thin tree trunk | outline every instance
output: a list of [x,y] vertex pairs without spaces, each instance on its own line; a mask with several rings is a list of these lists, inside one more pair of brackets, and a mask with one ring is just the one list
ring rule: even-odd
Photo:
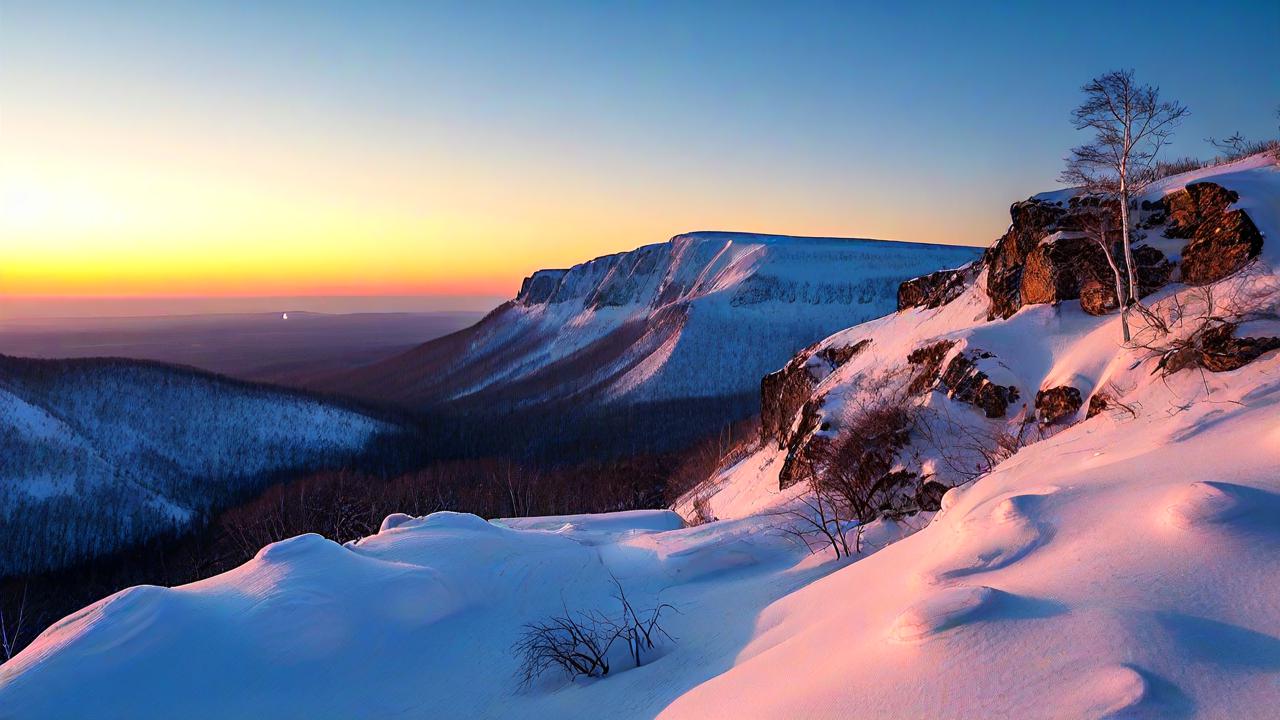
[[1107,221],[1104,217],[1098,242],[1113,273],[1117,301],[1121,306],[1121,320],[1123,341],[1128,344],[1131,340],[1130,330],[1127,320],[1126,308],[1124,308],[1124,286],[1122,274],[1114,259],[1111,244],[1107,238]]

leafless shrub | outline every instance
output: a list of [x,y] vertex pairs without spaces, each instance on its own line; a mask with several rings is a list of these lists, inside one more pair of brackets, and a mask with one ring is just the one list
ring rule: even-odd
[[853,521],[847,514],[846,509],[835,494],[824,486],[811,486],[809,493],[797,499],[795,503],[775,512],[782,521],[779,531],[805,545],[812,554],[829,548],[838,560],[852,555],[855,550],[851,549],[848,534],[851,528],[856,533],[855,544],[860,541],[861,527],[853,527]]
[[677,611],[671,604],[661,603],[652,608],[636,609],[618,579],[612,578],[615,589],[613,596],[620,606],[618,613],[610,616],[598,611],[571,611],[564,605],[562,613],[547,619],[526,624],[513,649],[520,662],[518,675],[521,686],[527,688],[548,671],[560,670],[570,679],[581,677],[606,677],[611,669],[610,652],[619,641],[626,646],[628,656],[637,668],[642,664],[646,656],[655,651],[662,639],[675,640],[661,625],[663,613]]
[[689,526],[697,526],[716,521],[716,519],[710,505],[710,494],[702,494],[695,497],[692,503],[693,516],[685,519]]
[[1045,431],[1035,423],[1032,415],[1026,414],[1014,424],[991,430],[985,426],[976,427],[956,419],[945,406],[941,408],[932,408],[916,422],[915,431],[921,445],[929,450],[949,476],[947,485],[962,485],[975,481],[993,471],[996,466],[1014,455],[1022,448],[1042,438]]
[[609,650],[619,637],[612,624],[598,614],[591,612],[570,612],[566,607],[563,613],[544,620],[525,624],[523,633],[512,649],[520,660],[519,676],[522,687],[529,687],[539,677],[548,671],[559,669],[569,677],[604,677],[610,672]]
[[898,467],[898,454],[908,444],[918,409],[909,399],[909,393],[898,383],[881,389],[852,414],[835,439],[811,444],[804,459],[802,475],[808,483],[809,493],[779,512],[787,518],[782,531],[804,543],[812,553],[824,548],[832,550],[837,559],[861,552],[862,540],[867,524],[881,517],[902,517],[916,511],[907,489],[916,478],[915,474]]
[[1167,161],[1157,162],[1153,169],[1153,177],[1158,180],[1167,177],[1200,169],[1213,163],[1211,161],[1190,157],[1181,158]]
[[622,585],[617,579],[612,578],[615,589],[614,598],[620,603],[622,611],[620,620],[614,624],[617,634],[626,645],[635,667],[641,666],[645,655],[656,650],[659,641],[664,638],[670,641],[675,640],[660,624],[663,611],[679,612],[672,605],[665,603],[660,603],[653,608],[638,611],[628,598]]
[[1220,141],[1212,137],[1205,140],[1223,153],[1215,157],[1204,159],[1200,158],[1186,157],[1174,160],[1157,162],[1153,167],[1153,178],[1158,180],[1170,176],[1205,168],[1209,168],[1237,161],[1244,158],[1263,153],[1270,153],[1275,160],[1280,162],[1280,140],[1248,141],[1237,134]]
[[1205,140],[1220,152],[1220,156],[1205,165],[1216,165],[1231,162],[1265,152],[1276,152],[1280,147],[1280,140],[1263,140],[1251,141],[1247,139],[1238,132],[1222,140],[1211,137]]
[[1229,338],[1233,329],[1240,323],[1248,320],[1279,317],[1270,307],[1274,297],[1280,290],[1274,283],[1256,283],[1265,270],[1256,264],[1240,272],[1230,280],[1219,284],[1191,288],[1170,296],[1153,308],[1141,308],[1142,325],[1131,346],[1146,352],[1146,358],[1158,360],[1152,371],[1165,377],[1185,369],[1214,370],[1213,359],[1216,348]]

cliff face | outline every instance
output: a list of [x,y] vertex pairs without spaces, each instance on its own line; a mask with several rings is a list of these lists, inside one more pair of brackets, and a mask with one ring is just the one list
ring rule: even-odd
[[677,236],[669,241],[602,257],[566,269],[540,270],[525,279],[518,295],[471,328],[329,383],[325,389],[417,407],[443,403],[505,407],[568,400],[585,403],[648,402],[757,393],[761,377],[800,349],[842,327],[891,312],[896,306],[898,285],[909,277],[974,260],[980,252],[973,248],[855,239],[813,238],[702,231]]

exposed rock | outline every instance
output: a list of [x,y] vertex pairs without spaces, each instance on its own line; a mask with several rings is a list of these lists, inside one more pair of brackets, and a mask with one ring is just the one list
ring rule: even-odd
[[547,303],[551,300],[568,270],[557,269],[540,270],[525,279],[515,301],[524,305],[534,305]]
[[[1082,279],[1080,289],[1080,305],[1085,312],[1094,315],[1104,315],[1119,309],[1120,305],[1116,297],[1114,273],[1106,263],[1105,257],[1095,243],[1094,247],[1102,267],[1093,267],[1087,276]],[[1143,245],[1132,249],[1138,285],[1138,296],[1144,297],[1167,285],[1171,278],[1175,264],[1168,260],[1160,250],[1150,246]],[[1122,286],[1127,288],[1128,278],[1122,269]]]
[[1109,395],[1099,392],[1090,397],[1089,404],[1086,414],[1086,419],[1091,418],[1100,413],[1108,409],[1111,405],[1111,400]]
[[918,510],[929,512],[941,510],[941,497],[951,488],[933,480],[928,480],[921,484],[917,490],[915,497],[915,503]]
[[817,382],[806,365],[814,350],[812,346],[795,355],[782,369],[764,376],[761,381],[761,442],[776,441],[781,446],[786,443],[786,437],[795,415],[809,398]]
[[1098,316],[1108,314],[1119,309],[1119,303],[1117,299],[1114,281],[1109,282],[1091,278],[1083,281],[1080,290],[1080,303],[1082,310],[1088,314]]
[[907,359],[910,364],[917,366],[913,373],[912,379],[908,386],[908,392],[913,395],[923,394],[931,390],[937,382],[941,372],[943,359],[955,344],[954,341],[944,340],[918,348],[910,353]]
[[871,339],[867,338],[847,346],[829,346],[815,353],[815,346],[810,346],[796,355],[780,370],[765,376],[761,381],[761,437],[763,442],[776,441],[781,446],[785,446],[792,422],[815,388],[825,377],[870,345]]
[[1175,264],[1167,259],[1161,251],[1151,246],[1143,245],[1132,249],[1137,279],[1139,297],[1144,297],[1167,285],[1170,281]]
[[1222,372],[1234,370],[1248,364],[1267,352],[1280,348],[1280,337],[1233,337],[1239,323],[1217,323],[1197,331],[1183,344],[1164,355],[1157,366],[1165,376],[1190,368],[1202,368],[1211,372]]
[[1038,421],[1043,424],[1055,424],[1074,417],[1082,406],[1082,399],[1080,391],[1075,387],[1067,385],[1049,388],[1038,392],[1035,399],[1035,407]]
[[1229,210],[1230,205],[1238,200],[1238,194],[1213,183],[1192,183],[1183,189],[1167,196],[1162,201],[1168,217],[1165,235],[1174,238],[1186,238],[1191,240],[1182,251],[1182,281],[1192,286],[1212,283],[1236,272],[1261,252],[1263,236],[1244,210]]
[[1044,237],[1059,228],[1060,222],[1069,213],[1060,204],[1033,199],[1012,204],[1010,211],[1012,223],[1009,229],[984,255],[984,263],[988,269],[986,288],[990,301],[988,312],[989,319],[1010,317],[1022,306],[1021,291],[1022,274],[1027,256],[1038,247]]
[[978,353],[972,358],[961,352],[952,359],[940,378],[941,384],[947,388],[948,398],[970,404],[983,410],[988,418],[999,418],[1005,416],[1008,406],[1019,399],[1019,393],[1016,387],[998,385],[990,381],[989,377],[976,366],[975,359],[994,357],[987,353]]
[[973,274],[976,264],[971,263],[960,268],[940,271],[908,280],[900,284],[898,291],[898,310],[901,311],[912,307],[937,308],[952,301],[963,292],[966,284]]
[[[1118,227],[1118,209],[1115,203],[1088,196],[1072,198],[1066,206],[1032,198],[1011,207],[1012,226],[983,256],[987,271],[986,288],[989,298],[988,319],[1007,318],[1024,305],[1057,302],[1078,298],[1087,313],[1104,314],[1120,307],[1115,295],[1114,277],[1104,251],[1082,232],[1088,218],[1107,212],[1114,215],[1113,226]],[[1155,248],[1143,246],[1134,250],[1140,297],[1168,284],[1174,266]]]
[[1084,236],[1061,237],[1051,242],[1042,243],[1027,256],[1021,278],[1020,297],[1023,305],[1045,303],[1054,303],[1081,297],[1082,287],[1085,280],[1099,280],[1111,274],[1105,255],[1095,242]]
[[977,368],[975,360],[995,357],[989,353],[979,351],[970,356],[964,353],[957,354],[947,365],[945,371],[941,371],[943,360],[954,345],[954,341],[944,340],[915,349],[908,357],[908,362],[916,366],[907,391],[913,394],[923,394],[940,385],[951,399],[971,404],[982,409],[989,418],[1004,417],[1009,404],[1017,401],[1019,394],[1016,387],[998,385],[991,382],[987,375]]
[[820,411],[825,401],[825,397],[818,397],[805,402],[800,411],[800,420],[796,432],[786,441],[787,454],[779,474],[779,489],[786,489],[808,478],[812,472],[814,459],[820,456],[830,442],[827,438],[813,434],[820,426]]
[[818,353],[818,355],[830,363],[833,370],[840,367],[867,347],[872,341],[869,337],[857,342],[852,345],[842,346],[829,346]]

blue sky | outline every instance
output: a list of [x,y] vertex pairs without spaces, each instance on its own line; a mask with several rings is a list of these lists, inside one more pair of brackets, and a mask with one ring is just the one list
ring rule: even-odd
[[[1009,202],[1053,185],[1066,150],[1084,139],[1067,124],[1081,84],[1097,73],[1126,66],[1192,109],[1168,155],[1208,155],[1207,135],[1277,136],[1280,85],[1280,3],[749,3],[343,2],[70,4],[5,2],[0,8],[0,180],[20,195],[62,198],[50,206],[98,207],[81,223],[46,231],[86,258],[135,241],[157,267],[211,293],[507,293],[535,267],[562,265],[700,228],[983,244],[1001,234]],[[135,281],[141,293],[173,293],[155,278],[127,276],[51,286],[48,293],[121,294]],[[49,245],[30,224],[0,226],[0,243]],[[359,276],[346,285],[331,275],[344,267]],[[180,237],[187,247],[168,253],[163,239]],[[257,252],[265,242],[281,248],[281,258]],[[353,256],[353,244],[386,267]],[[269,267],[280,267],[284,281],[267,279]],[[49,273],[49,257],[29,266]]]

